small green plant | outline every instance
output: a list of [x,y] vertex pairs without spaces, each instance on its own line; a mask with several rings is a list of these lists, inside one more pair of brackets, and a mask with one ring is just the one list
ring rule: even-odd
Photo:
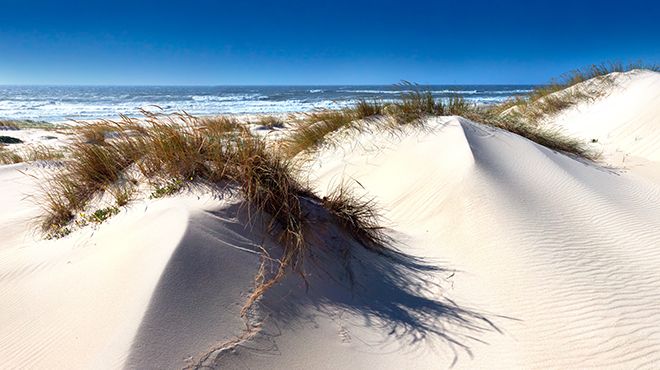
[[155,199],[173,195],[179,192],[183,188],[184,182],[180,179],[176,179],[168,182],[162,185],[157,185],[154,191],[150,194],[150,199]]
[[50,230],[46,235],[46,239],[58,239],[69,235],[72,231],[70,227],[63,226],[65,227],[55,227]]
[[119,213],[119,208],[112,206],[110,207],[102,208],[95,211],[87,218],[89,222],[97,223],[101,223],[113,216]]

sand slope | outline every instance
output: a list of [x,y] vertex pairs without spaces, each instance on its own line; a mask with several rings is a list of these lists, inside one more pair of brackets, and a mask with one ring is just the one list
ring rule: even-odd
[[[650,365],[660,361],[660,300],[660,274],[656,267],[660,259],[660,188],[593,165],[580,162],[549,150],[517,136],[458,119],[437,123],[439,133],[407,136],[403,141],[366,137],[357,145],[326,153],[317,160],[316,171],[320,190],[341,177],[355,179],[380,201],[395,229],[404,233],[408,239],[408,250],[418,255],[443,261],[445,266],[459,270],[453,278],[453,290],[447,295],[484,312],[511,317],[516,320],[495,320],[505,335],[483,335],[489,346],[474,345],[475,359],[457,363],[464,366],[505,367],[592,367]],[[396,367],[392,362],[381,366]]]
[[242,294],[250,290],[259,257],[248,248],[254,244],[242,237],[246,233],[244,225],[219,211],[231,206],[220,201],[181,197],[135,205],[96,229],[89,227],[57,241],[40,241],[30,227],[39,210],[31,198],[23,196],[36,191],[35,179],[17,172],[33,173],[41,171],[27,164],[0,168],[1,192],[12,208],[2,208],[0,231],[3,235],[0,251],[0,294],[3,298],[0,308],[0,368],[180,368],[212,346],[240,334],[244,328],[238,314],[244,299]]
[[630,169],[641,174],[654,174],[653,180],[660,180],[660,174],[654,170],[660,168],[660,73],[644,70],[635,70],[625,73],[614,73],[612,80],[615,85],[606,89],[605,95],[592,101],[585,101],[549,119],[548,124],[557,125],[573,136],[582,138],[586,141],[597,141],[592,145],[603,153],[603,158],[605,162],[617,167]]

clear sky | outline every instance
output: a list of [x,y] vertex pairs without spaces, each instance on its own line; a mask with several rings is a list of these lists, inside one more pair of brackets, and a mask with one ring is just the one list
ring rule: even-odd
[[402,80],[439,84],[540,83],[569,70],[594,63],[615,60],[660,63],[660,1],[583,1],[577,0],[527,1],[424,1],[418,0],[344,1],[315,1],[311,0],[251,1],[191,0],[184,1],[0,0],[0,84],[148,84],[171,85],[280,84],[391,84]]

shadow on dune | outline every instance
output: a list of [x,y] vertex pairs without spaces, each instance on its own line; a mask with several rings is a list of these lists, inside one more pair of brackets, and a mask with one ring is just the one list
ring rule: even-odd
[[[311,253],[305,260],[304,275],[292,273],[265,294],[251,311],[252,319],[263,322],[262,330],[255,336],[229,351],[217,351],[201,366],[223,367],[261,367],[250,355],[279,355],[277,341],[286,339],[287,331],[305,332],[313,338],[317,320],[350,319],[352,327],[366,328],[376,335],[363,342],[376,353],[387,346],[389,351],[424,349],[423,343],[443,344],[455,363],[461,352],[471,355],[470,342],[479,341],[478,335],[486,331],[498,331],[497,327],[485,316],[459,305],[444,297],[441,285],[451,273],[414,257],[394,250],[381,253],[366,250],[323,216],[323,210],[313,209],[319,219],[315,220]],[[144,369],[194,367],[196,361],[208,351],[241,335],[246,327],[240,316],[240,310],[252,288],[259,263],[258,247],[263,246],[275,257],[279,250],[248,214],[240,202],[218,210],[202,212],[191,217],[186,233],[164,270],[133,342],[125,367]],[[268,367],[284,367],[273,362],[272,356],[265,356],[271,358]]]
[[216,212],[202,212],[191,216],[186,232],[163,271],[133,342],[125,367],[132,369],[158,369],[181,368],[219,342],[227,341],[239,335],[245,327],[240,317],[239,313],[246,296],[253,286],[254,277],[259,265],[259,256],[255,251],[257,240],[252,240],[247,230],[235,217],[236,207],[232,206]]
[[[501,332],[489,317],[462,306],[445,297],[443,286],[454,273],[394,249],[379,253],[365,249],[322,215],[317,214],[316,226],[311,251],[305,262],[305,276],[291,273],[280,283],[265,293],[255,309],[263,324],[259,333],[231,350],[217,353],[213,361],[204,363],[204,366],[230,368],[288,367],[286,358],[278,365],[278,357],[295,357],[303,353],[284,353],[280,342],[287,342],[287,335],[306,337],[305,343],[316,343],[322,347],[324,341],[347,342],[350,330],[367,331],[369,338],[360,338],[360,352],[382,353],[426,351],[431,348],[449,355],[451,367],[457,362],[461,353],[471,356],[470,346],[476,342],[484,342],[478,337],[485,332]],[[338,337],[327,338],[328,331],[316,331],[322,321],[340,325]]]

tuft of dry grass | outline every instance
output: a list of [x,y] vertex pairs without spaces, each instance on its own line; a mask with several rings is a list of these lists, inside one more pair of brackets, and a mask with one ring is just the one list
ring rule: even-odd
[[370,249],[379,253],[384,252],[384,247],[390,245],[392,241],[384,231],[380,218],[379,212],[374,200],[356,196],[354,192],[348,187],[342,183],[322,199],[323,205],[336,219],[354,238]]
[[22,162],[25,160],[19,154],[11,150],[6,148],[1,144],[0,145],[0,165],[7,164],[13,164]]
[[24,120],[0,120],[0,130],[7,130],[34,129],[41,129],[50,130],[60,128],[63,126],[54,124],[44,121]]
[[70,158],[66,161],[62,170],[55,173],[47,182],[44,189],[46,211],[42,219],[42,230],[47,234],[60,229],[70,222],[75,212],[83,210],[91,198],[96,194],[114,184],[121,178],[123,173],[133,162],[132,153],[125,150],[126,146],[121,143],[115,143],[108,145],[100,145],[80,143],[73,145],[70,150],[71,154]]
[[102,122],[77,122],[81,125],[76,127],[76,131],[80,134],[84,143],[93,144],[99,145],[105,143],[106,135],[112,131],[110,125],[106,122],[100,121]]
[[424,120],[430,116],[440,116],[445,114],[444,106],[442,102],[437,100],[432,96],[431,92],[422,90],[419,85],[405,81],[397,86],[406,89],[401,94],[399,101],[388,105],[385,110],[394,120],[397,124],[402,125],[415,124],[419,125],[423,124]]
[[281,119],[271,115],[260,116],[256,123],[257,124],[264,128],[271,129],[271,130],[277,128],[284,128],[284,123]]
[[320,110],[308,113],[302,121],[297,123],[297,125],[282,144],[283,153],[289,157],[293,157],[301,152],[317,148],[326,142],[330,133],[346,128],[353,127],[357,117],[351,109],[344,109],[340,110]]
[[37,145],[35,146],[30,146],[24,149],[25,157],[27,161],[45,161],[60,160],[64,158],[64,152],[63,150],[44,145]]
[[329,134],[344,129],[360,129],[362,125],[370,122],[372,118],[385,114],[386,106],[377,100],[372,101],[360,100],[353,106],[337,110],[323,109],[307,113],[303,119],[299,121],[294,129],[282,143],[282,148],[284,155],[291,158],[302,152],[315,149],[329,142]]
[[384,109],[385,105],[377,100],[368,101],[364,99],[360,99],[362,100],[358,100],[354,107],[352,108],[353,114],[356,119],[360,119],[372,117],[382,115],[384,114]]

